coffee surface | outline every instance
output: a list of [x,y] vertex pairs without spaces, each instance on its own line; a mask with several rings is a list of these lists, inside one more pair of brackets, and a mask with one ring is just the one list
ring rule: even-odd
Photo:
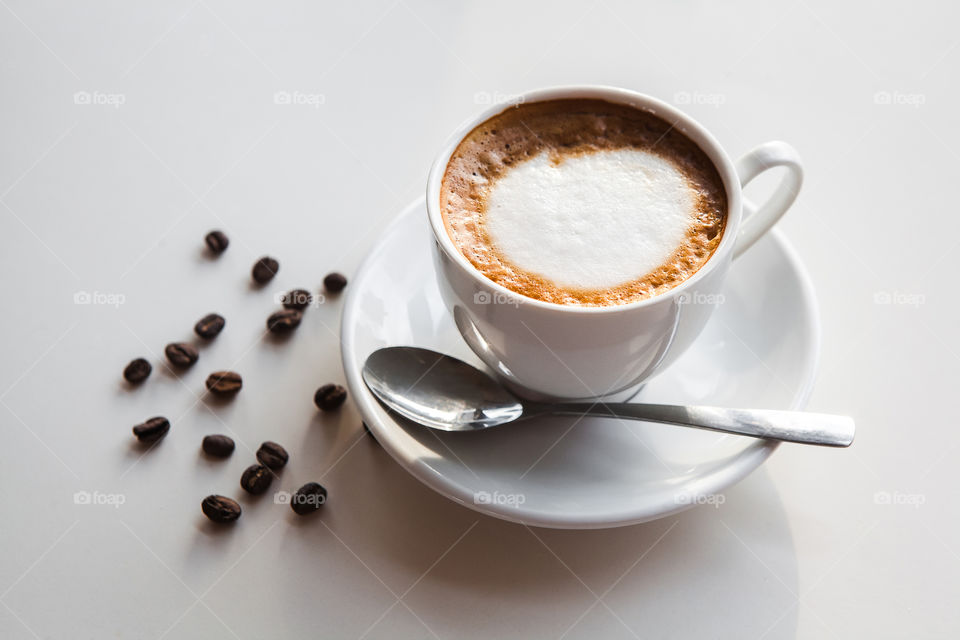
[[690,277],[710,258],[722,238],[726,217],[726,197],[719,174],[705,153],[692,141],[661,118],[639,109],[598,100],[557,100],[513,106],[472,130],[453,152],[442,181],[440,204],[446,230],[461,253],[486,277],[522,295],[558,304],[608,306],[638,301],[670,289]]

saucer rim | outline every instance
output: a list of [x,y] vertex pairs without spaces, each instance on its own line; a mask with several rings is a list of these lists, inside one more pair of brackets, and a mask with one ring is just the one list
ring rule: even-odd
[[[361,416],[382,448],[404,469],[431,489],[455,502],[480,513],[523,525],[561,529],[599,529],[635,525],[679,513],[696,505],[695,499],[681,505],[676,502],[650,502],[638,507],[607,512],[605,516],[537,511],[522,506],[514,508],[496,505],[479,505],[474,502],[475,491],[438,473],[419,459],[406,456],[402,447],[393,444],[388,426],[381,421],[378,402],[362,381],[360,366],[351,355],[356,351],[357,324],[354,320],[359,308],[358,284],[363,282],[397,228],[413,219],[414,211],[421,208],[426,216],[426,196],[421,196],[408,205],[385,227],[364,258],[352,279],[354,286],[348,290],[342,311],[340,337],[341,356],[347,383]],[[781,230],[773,228],[766,234],[775,242],[796,275],[805,302],[803,322],[810,333],[810,345],[804,365],[803,380],[787,408],[791,410],[799,410],[805,407],[813,391],[819,367],[821,344],[821,327],[818,301],[812,280],[797,252]],[[759,441],[745,449],[725,466],[692,483],[696,490],[688,492],[690,496],[704,496],[717,493],[734,485],[762,465],[781,443]],[[384,411],[387,421],[395,424]]]

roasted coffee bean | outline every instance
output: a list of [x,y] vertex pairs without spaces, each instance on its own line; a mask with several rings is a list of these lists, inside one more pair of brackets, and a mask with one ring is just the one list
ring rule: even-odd
[[303,289],[297,289],[289,292],[282,296],[281,301],[284,307],[288,309],[294,309],[300,311],[304,310],[311,303],[312,299],[310,292]]
[[221,230],[214,230],[205,235],[205,240],[206,244],[212,253],[217,254],[223,253],[227,248],[229,244],[229,239]]
[[206,387],[212,393],[219,395],[227,395],[237,393],[242,387],[242,378],[238,373],[230,371],[218,371],[209,375],[206,381]]
[[327,275],[324,279],[324,286],[327,291],[331,293],[339,293],[347,286],[347,280],[345,276],[337,272],[334,272]]
[[240,484],[243,489],[252,494],[256,495],[263,494],[269,487],[273,478],[272,472],[265,466],[261,464],[255,464],[250,466],[243,472]]
[[242,511],[240,505],[234,500],[225,496],[215,495],[210,495],[203,500],[201,505],[203,513],[211,520],[218,523],[229,523],[237,520],[240,516]]
[[202,441],[202,450],[207,454],[216,457],[224,458],[230,456],[236,447],[233,439],[225,435],[218,434],[205,436]]
[[125,368],[123,372],[124,379],[133,384],[139,383],[145,380],[152,373],[152,367],[146,359],[142,358],[137,358],[130,362]]
[[265,326],[273,333],[278,334],[282,334],[289,333],[301,324],[302,313],[294,309],[283,309],[270,315]]
[[163,417],[153,417],[143,423],[133,427],[133,433],[140,442],[147,443],[158,441],[166,435],[170,427],[169,421]]
[[216,337],[223,329],[225,325],[225,319],[216,313],[212,313],[205,316],[198,321],[194,328],[196,334],[205,339],[211,339]]
[[325,504],[327,496],[327,492],[325,488],[316,482],[308,482],[298,489],[291,497],[290,502],[292,510],[299,515],[306,515],[316,512]]
[[252,276],[255,282],[259,284],[264,284],[268,282],[275,276],[279,269],[279,265],[278,261],[270,257],[266,256],[258,260],[253,267],[252,272]]
[[289,458],[287,451],[280,444],[270,441],[265,441],[260,447],[256,453],[256,458],[264,465],[273,470],[279,469],[285,466]]
[[344,404],[347,397],[347,391],[343,386],[336,384],[325,384],[316,391],[314,398],[315,403],[318,408],[324,411],[330,411],[335,410]]
[[170,343],[165,348],[165,353],[169,361],[173,364],[179,367],[187,367],[195,363],[198,359],[199,355],[197,350],[191,345],[187,343]]

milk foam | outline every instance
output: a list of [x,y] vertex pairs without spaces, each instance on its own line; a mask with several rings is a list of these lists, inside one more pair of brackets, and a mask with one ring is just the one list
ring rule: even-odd
[[626,148],[563,157],[557,163],[545,152],[514,166],[492,185],[486,201],[484,224],[494,245],[510,263],[547,279],[559,286],[580,289],[597,289],[617,286],[643,276],[664,264],[685,241],[697,215],[697,207],[691,186],[683,173],[669,161],[649,151]]

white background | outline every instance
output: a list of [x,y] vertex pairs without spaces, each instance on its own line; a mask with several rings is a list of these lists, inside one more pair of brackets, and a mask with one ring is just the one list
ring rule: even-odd
[[[957,268],[960,256],[956,223],[958,15],[947,3],[788,3],[482,2],[260,3],[213,0],[154,2],[0,1],[0,295],[1,300],[0,635],[4,638],[516,637],[521,638],[947,638],[960,634],[957,464]],[[810,409],[855,415],[859,438],[849,451],[783,446],[763,468],[725,494],[725,503],[627,529],[587,532],[533,530],[487,518],[449,502],[405,474],[362,430],[354,408],[326,417],[311,406],[315,387],[342,378],[337,343],[340,301],[310,310],[294,338],[278,343],[260,336],[276,291],[297,286],[316,289],[327,270],[353,271],[386,222],[422,191],[429,162],[448,132],[488,102],[539,86],[596,82],[626,87],[676,102],[713,131],[733,157],[770,138],[793,142],[806,160],[807,179],[797,204],[782,224],[812,273],[821,303],[824,336],[821,371]],[[269,498],[243,501],[245,515],[229,532],[219,532],[203,519],[198,504],[207,493],[239,494],[236,482],[260,441],[270,438],[287,445],[292,458],[275,490],[319,479],[331,492],[324,514],[302,521]],[[189,338],[194,321],[211,310],[225,314],[228,327],[181,379],[162,370],[159,354],[167,342]],[[245,390],[231,403],[212,403],[200,395],[207,372],[229,366],[244,373]],[[159,413],[175,423],[167,439],[146,455],[131,444],[130,426]],[[197,454],[200,436],[228,428],[242,441],[228,462],[210,462]],[[281,260],[281,273],[265,291],[249,287],[249,265],[265,252]],[[119,372],[138,354],[155,363],[153,377],[136,391],[124,387]],[[203,256],[202,236],[215,226],[225,228],[233,243],[218,261]],[[121,495],[122,506],[74,504],[78,491]],[[73,303],[81,291],[124,296],[121,305]],[[274,101],[285,90],[294,105]]]

